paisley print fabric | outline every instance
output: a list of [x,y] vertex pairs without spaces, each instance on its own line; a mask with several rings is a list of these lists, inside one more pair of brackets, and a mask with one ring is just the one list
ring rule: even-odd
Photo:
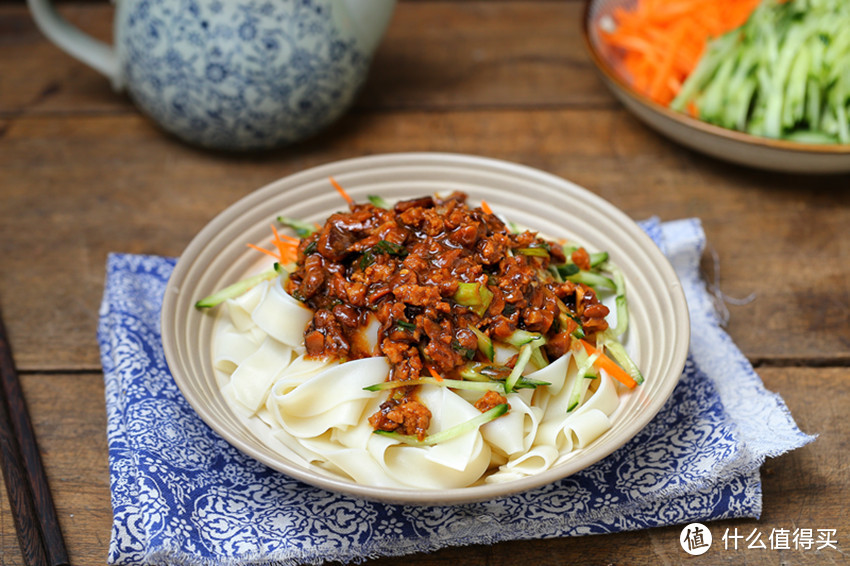
[[682,379],[658,416],[624,447],[588,469],[554,484],[499,500],[451,507],[419,508],[369,502],[313,488],[270,469],[233,448],[204,424],[182,397],[166,367],[159,332],[161,297],[176,260],[171,258],[114,254],[110,256],[98,335],[105,378],[112,502],[114,518],[108,561],[112,564],[317,564],[326,561],[355,562],[362,558],[433,550],[442,547],[509,540],[587,535],[737,517],[758,517],[761,510],[760,466],[765,460],[813,440],[798,429],[780,397],[765,390],[759,377],[722,329],[697,270],[704,239],[699,222],[693,219],[662,224],[652,219],[642,225],[670,258],[686,290],[692,325],[692,345]]

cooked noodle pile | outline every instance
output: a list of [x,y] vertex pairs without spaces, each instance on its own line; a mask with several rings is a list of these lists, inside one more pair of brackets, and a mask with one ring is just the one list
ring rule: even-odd
[[[549,469],[608,430],[624,384],[632,387],[641,379],[616,338],[625,330],[626,313],[622,279],[604,254],[590,254],[582,247],[553,242],[509,226],[486,207],[470,207],[461,193],[442,198],[426,197],[385,205],[354,203],[299,240],[296,262],[242,294],[226,300],[216,328],[215,362],[226,397],[283,455],[324,468],[331,473],[368,485],[442,489],[515,479]],[[599,300],[607,292],[618,297],[616,328],[606,320],[610,309]],[[604,352],[617,354],[619,367]]]

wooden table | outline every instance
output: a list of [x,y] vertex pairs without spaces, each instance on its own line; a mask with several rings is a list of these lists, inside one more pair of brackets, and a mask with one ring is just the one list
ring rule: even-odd
[[[111,526],[103,380],[95,334],[108,251],[176,256],[213,216],[245,194],[273,180],[311,166],[349,157],[404,150],[462,152],[516,161],[562,176],[604,197],[636,219],[700,217],[720,264],[719,282],[724,292],[736,298],[755,293],[754,301],[730,308],[728,330],[771,390],[782,395],[802,430],[821,435],[815,443],[767,462],[763,468],[764,505],[761,520],[728,520],[710,525],[715,541],[729,528],[748,534],[758,528],[765,541],[773,529],[835,529],[838,549],[778,550],[719,549],[692,560],[679,548],[677,527],[611,535],[447,549],[426,555],[369,561],[374,565],[430,564],[497,565],[510,564],[845,564],[850,546],[850,442],[850,315],[850,176],[812,177],[761,172],[716,161],[677,146],[644,127],[611,97],[594,72],[580,38],[580,1],[402,1],[375,60],[369,82],[355,108],[327,132],[310,142],[261,155],[229,156],[193,149],[161,133],[98,74],[62,53],[39,34],[22,3],[0,2],[0,299],[72,563],[104,564]],[[110,39],[112,8],[104,2],[65,1],[61,12],[100,38]],[[0,564],[22,564],[5,491],[0,504]]]

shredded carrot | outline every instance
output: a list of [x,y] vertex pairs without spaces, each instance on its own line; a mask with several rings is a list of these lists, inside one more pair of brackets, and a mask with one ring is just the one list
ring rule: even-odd
[[330,182],[339,193],[346,201],[350,205],[354,204],[354,200],[347,193],[342,187],[333,177],[329,177]]
[[246,245],[251,248],[268,255],[280,261],[279,254],[267,249],[263,248],[251,243],[247,243]]
[[695,118],[699,118],[699,111],[697,105],[695,101],[691,101],[687,106],[687,110],[689,115]]
[[272,223],[271,227],[274,237],[273,242],[278,251],[279,258],[283,258],[285,251],[285,246],[284,242],[280,238],[280,234],[276,228]]
[[432,377],[434,378],[438,381],[443,381],[443,378],[436,370],[432,365],[428,364],[427,367]]
[[616,27],[613,31],[601,29],[600,36],[618,55],[618,60],[635,89],[658,103],[666,106],[673,100],[687,77],[697,65],[709,40],[741,26],[761,0],[666,0],[662,3],[655,0],[638,0],[631,9],[618,8],[611,13]]
[[297,246],[300,242],[300,239],[286,234],[282,234],[274,233],[278,240],[287,245],[293,245]]
[[289,264],[297,258],[297,251],[300,240],[291,236],[279,233],[276,227],[272,223],[271,228],[274,236],[272,242],[277,252],[266,249],[248,242],[247,246],[261,252],[274,258],[282,264]]
[[603,370],[613,378],[629,388],[633,388],[637,386],[637,382],[623,369],[617,363],[612,360],[601,351],[584,340],[579,340],[589,355],[598,355],[593,365],[599,369]]
[[493,214],[492,210],[486,201],[482,200],[481,203],[481,209],[487,214]]

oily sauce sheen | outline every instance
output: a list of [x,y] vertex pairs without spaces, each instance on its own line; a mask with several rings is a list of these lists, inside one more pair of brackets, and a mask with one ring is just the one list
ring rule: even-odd
[[[458,369],[471,361],[486,361],[472,326],[497,343],[506,340],[517,328],[545,335],[545,353],[551,361],[565,354],[570,345],[570,335],[580,323],[587,336],[606,330],[608,308],[600,303],[590,287],[568,281],[559,283],[548,270],[550,263],[565,263],[563,248],[528,231],[514,233],[495,215],[467,205],[465,193],[454,193],[444,198],[430,196],[398,202],[390,210],[367,204],[351,204],[349,211],[332,214],[321,228],[299,243],[296,269],[289,277],[286,290],[315,312],[304,334],[307,355],[347,360],[378,355],[386,356],[391,366],[390,380],[408,380],[431,375],[456,379]],[[416,399],[416,386],[396,388],[369,421],[373,428],[424,437],[430,421],[430,411]],[[483,411],[506,400],[501,395],[486,394],[475,405]],[[587,252],[581,247],[571,254],[571,260],[584,270],[590,266]],[[479,289],[486,300],[473,306],[458,293]],[[370,323],[378,325],[378,342],[374,350],[364,335]],[[557,316],[565,306],[571,317]]]

